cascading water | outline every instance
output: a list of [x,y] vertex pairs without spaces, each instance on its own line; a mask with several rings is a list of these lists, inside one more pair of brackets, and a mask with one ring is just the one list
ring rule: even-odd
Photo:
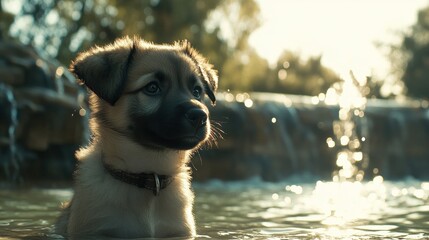
[[336,152],[336,166],[339,168],[333,172],[332,182],[326,182],[318,181],[313,192],[313,198],[317,199],[317,203],[314,207],[325,214],[326,218],[321,222],[325,225],[338,227],[344,226],[383,209],[385,205],[386,192],[382,176],[377,176],[377,169],[372,170],[376,176],[370,181],[366,183],[362,182],[369,164],[369,137],[368,122],[365,116],[365,110],[367,101],[366,96],[366,80],[358,80],[351,71],[348,78],[343,78],[343,82],[337,83],[329,89],[324,100],[327,105],[338,105],[339,109],[338,114],[338,120],[333,121],[333,137],[328,137],[326,141],[328,147]]
[[367,101],[366,96],[366,79],[359,81],[351,71],[350,76],[344,79],[343,82],[337,83],[331,88],[327,92],[325,101],[328,105],[333,103],[339,105],[338,120],[333,121],[333,128],[334,138],[329,137],[326,141],[329,148],[337,150],[336,166],[340,169],[334,172],[333,180],[336,182],[341,181],[359,181],[363,180],[366,168],[368,167],[369,156],[367,147],[369,144],[368,124],[365,115],[365,110]]
[[12,88],[5,84],[0,83],[0,99],[4,99],[3,100],[5,106],[9,105],[9,110],[3,114],[9,114],[9,126],[7,130],[8,153],[4,153],[7,157],[0,159],[0,162],[3,166],[4,171],[7,179],[14,181],[18,180],[20,176],[19,172],[20,170],[18,161],[19,159],[17,154],[16,139],[15,140],[16,133],[16,129],[18,122],[17,114],[18,115],[17,105],[14,94]]

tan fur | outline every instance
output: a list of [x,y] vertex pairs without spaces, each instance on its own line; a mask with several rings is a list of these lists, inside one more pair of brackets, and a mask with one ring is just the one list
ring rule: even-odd
[[[125,93],[141,88],[146,82],[144,76],[161,69],[178,78],[171,81],[171,91],[178,91],[187,84],[182,81],[186,76],[175,76],[177,71],[185,75],[191,72],[197,72],[204,68],[201,74],[217,83],[216,75],[209,64],[197,53],[193,53],[197,58],[180,57],[179,71],[169,60],[169,55],[180,55],[181,45],[156,45],[133,39],[125,38],[105,47],[97,47],[80,55],[72,65],[71,69],[77,76],[83,74],[97,79],[97,70],[103,67],[105,59],[101,59],[107,51],[109,61],[113,61],[112,66],[124,64],[133,43],[138,42],[139,46],[132,59],[132,66],[128,71],[128,78],[121,95],[112,105],[90,90],[90,105],[92,112],[90,127],[93,137],[90,144],[76,153],[79,162],[75,177],[75,193],[70,205],[65,209],[56,226],[58,233],[73,238],[96,235],[125,238],[195,236],[195,225],[192,209],[194,196],[190,184],[190,170],[187,165],[192,150],[154,149],[143,146],[129,138],[127,130],[119,132],[113,129],[125,129],[130,120],[128,112],[133,101],[139,103],[138,111],[149,114],[155,113],[163,102],[158,99],[152,99],[144,94],[130,95]],[[103,169],[102,161],[118,169],[134,173],[146,172],[172,176],[173,182],[156,196],[150,191],[116,180]],[[110,126],[100,119],[98,113],[102,111]],[[120,74],[113,72],[109,77],[119,78]],[[212,90],[216,90],[216,85],[212,85]]]

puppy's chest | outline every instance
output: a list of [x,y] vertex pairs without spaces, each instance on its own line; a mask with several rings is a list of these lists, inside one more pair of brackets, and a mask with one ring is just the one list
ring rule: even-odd
[[156,198],[151,196],[140,198],[126,197],[123,200],[118,207],[111,207],[109,215],[104,222],[105,234],[109,236],[152,236],[156,230],[158,223],[163,222],[165,217],[158,211],[159,207]]
[[160,230],[160,228],[164,228],[167,226],[171,226],[172,219],[179,220],[176,224],[186,222],[185,217],[182,212],[186,204],[181,199],[176,197],[177,195],[167,190],[166,192],[162,191],[159,196],[155,196],[150,192],[146,190],[144,196],[132,194],[128,195],[121,203],[121,207],[111,209],[112,216],[109,217],[109,231],[116,233],[112,235],[125,236],[155,236]]

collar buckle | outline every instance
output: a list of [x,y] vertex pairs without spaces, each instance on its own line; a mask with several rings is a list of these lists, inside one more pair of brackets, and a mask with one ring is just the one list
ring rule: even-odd
[[160,188],[161,188],[160,183],[159,177],[158,174],[154,173],[153,174],[153,175],[155,183],[155,188],[153,189],[153,193],[155,196],[159,196]]
[[103,161],[104,167],[109,174],[114,178],[125,183],[130,184],[143,189],[151,190],[154,196],[159,196],[161,190],[165,188],[170,184],[172,180],[172,176],[160,175],[156,173],[132,173],[116,169],[111,166],[107,164]]

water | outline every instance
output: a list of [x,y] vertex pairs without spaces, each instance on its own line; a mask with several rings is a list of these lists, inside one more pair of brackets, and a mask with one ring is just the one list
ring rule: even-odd
[[8,111],[8,118],[9,124],[7,134],[8,139],[6,139],[8,143],[9,150],[7,154],[9,156],[3,156],[0,160],[0,165],[4,170],[6,176],[10,179],[15,181],[19,179],[19,166],[17,153],[16,140],[16,130],[18,122],[18,116],[17,103],[14,96],[13,89],[6,84],[0,83],[0,101],[7,103]]
[[[194,184],[196,195],[194,210],[196,216],[198,235],[197,239],[392,239],[429,239],[429,183],[410,179],[396,182],[387,182],[379,177],[369,182],[345,182],[345,183],[301,181],[292,180],[275,183],[269,183],[258,180],[250,180],[238,182],[226,182],[216,181]],[[0,190],[0,239],[62,239],[53,233],[53,225],[59,213],[60,203],[71,199],[72,189],[27,188],[18,190]]]
[[368,166],[369,159],[368,154],[369,139],[368,126],[368,122],[365,116],[365,110],[367,101],[365,92],[366,86],[366,78],[358,80],[351,71],[348,77],[342,77],[343,81],[335,83],[332,87],[328,89],[324,102],[327,104],[334,104],[339,106],[338,116],[338,120],[333,121],[333,126],[334,138],[328,137],[326,141],[329,148],[336,148],[337,155],[336,164],[339,169],[334,172],[334,181],[361,181],[364,177],[365,171]]

